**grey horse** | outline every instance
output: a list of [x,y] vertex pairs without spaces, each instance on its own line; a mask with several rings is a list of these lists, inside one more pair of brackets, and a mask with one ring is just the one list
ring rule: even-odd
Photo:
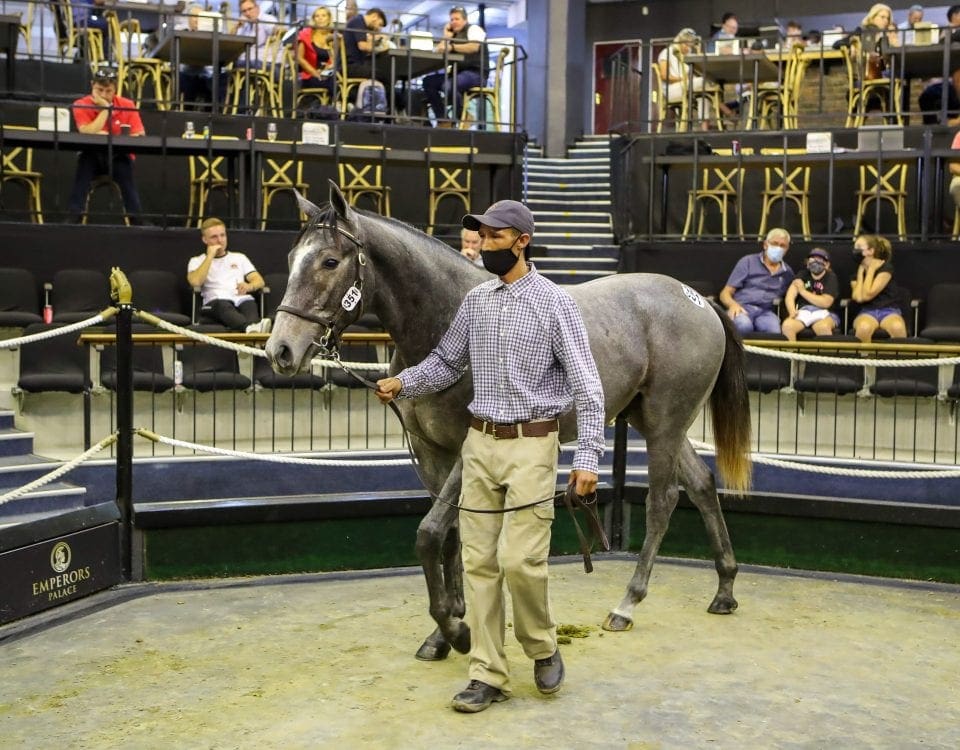
[[[622,602],[606,616],[605,630],[630,630],[634,607],[646,596],[650,572],[682,485],[705,521],[720,583],[708,611],[725,615],[738,607],[732,591],[737,566],[712,473],[687,440],[686,431],[709,399],[720,474],[729,489],[744,492],[750,484],[750,420],[741,344],[726,316],[695,292],[672,278],[651,274],[621,274],[575,286],[568,290],[580,309],[602,380],[608,422],[622,413],[646,439],[649,479],[644,544]],[[301,208],[309,218],[289,254],[290,279],[265,350],[275,370],[289,375],[307,366],[320,347],[335,346],[339,333],[363,312],[375,312],[396,344],[390,374],[422,360],[439,342],[468,290],[491,277],[441,242],[401,222],[351,208],[332,182],[329,206],[323,210],[301,198]],[[427,581],[430,613],[438,627],[419,647],[417,659],[445,659],[451,647],[466,654],[471,638],[463,617],[465,610],[457,523],[461,478],[460,447],[468,430],[472,382],[466,375],[452,387],[429,397],[397,401],[428,491],[438,499],[418,527],[416,547]],[[566,442],[576,439],[575,413],[562,416],[560,440]]]

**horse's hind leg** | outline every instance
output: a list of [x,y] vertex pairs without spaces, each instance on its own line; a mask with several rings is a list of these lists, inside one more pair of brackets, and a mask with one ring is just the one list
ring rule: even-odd
[[691,501],[701,513],[707,532],[719,579],[718,592],[708,608],[709,613],[720,614],[731,614],[739,605],[733,595],[733,585],[738,569],[728,531],[719,501],[714,477],[705,463],[695,451],[688,441],[684,440],[678,468],[681,482],[684,486]]
[[665,449],[662,445],[654,448],[648,440],[648,466],[650,487],[646,500],[646,525],[644,541],[635,571],[629,583],[624,597],[618,607],[609,613],[603,625],[604,630],[623,631],[631,629],[633,625],[632,613],[636,605],[645,598],[652,567],[661,543],[669,525],[669,521],[678,501],[678,488],[676,482],[676,446],[672,445]]
[[470,631],[462,619],[465,611],[457,525],[458,503],[461,485],[461,463],[458,459],[445,482],[437,500],[422,521],[417,532],[416,550],[425,575],[429,599],[429,612],[439,626],[424,642],[415,654],[418,659],[431,661],[445,658],[451,647],[462,653],[468,653],[470,646]]

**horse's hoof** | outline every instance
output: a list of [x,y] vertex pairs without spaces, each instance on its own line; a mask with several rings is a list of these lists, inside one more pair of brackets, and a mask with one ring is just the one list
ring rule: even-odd
[[626,617],[612,612],[609,613],[602,626],[604,630],[616,632],[625,632],[631,630],[633,626],[633,621]]
[[738,602],[731,596],[723,596],[717,595],[708,608],[708,612],[712,614],[731,614],[738,608]]
[[451,645],[444,640],[434,641],[428,638],[420,647],[415,654],[415,658],[422,661],[440,661],[445,659],[451,651]]
[[461,622],[458,630],[456,634],[451,640],[451,644],[456,651],[463,654],[468,654],[470,650],[471,639],[469,626]]

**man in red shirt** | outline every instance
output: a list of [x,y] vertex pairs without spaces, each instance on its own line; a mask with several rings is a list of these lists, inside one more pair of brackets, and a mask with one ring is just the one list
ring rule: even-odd
[[[91,93],[73,102],[72,110],[77,129],[80,133],[143,136],[145,132],[141,118],[134,102],[116,94],[117,70],[111,66],[100,66],[93,75]],[[94,178],[103,175],[110,175],[120,188],[129,224],[142,225],[140,200],[133,178],[133,164],[135,157],[116,148],[112,148],[112,159],[108,159],[108,149],[104,146],[84,147],[80,152],[75,179],[69,202],[70,220],[77,224],[82,220],[88,192]]]

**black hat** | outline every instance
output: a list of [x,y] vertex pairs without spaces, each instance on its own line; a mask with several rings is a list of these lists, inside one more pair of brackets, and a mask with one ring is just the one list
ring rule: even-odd
[[814,257],[819,257],[829,262],[831,259],[828,251],[823,248],[815,247],[808,254],[807,258]]
[[114,65],[104,64],[97,67],[93,73],[93,81],[96,83],[115,83],[118,79],[118,70]]
[[466,215],[462,218],[462,226],[471,230],[478,230],[482,224],[496,229],[511,227],[532,236],[534,232],[534,219],[530,210],[522,203],[512,200],[501,200],[490,206],[484,214]]

